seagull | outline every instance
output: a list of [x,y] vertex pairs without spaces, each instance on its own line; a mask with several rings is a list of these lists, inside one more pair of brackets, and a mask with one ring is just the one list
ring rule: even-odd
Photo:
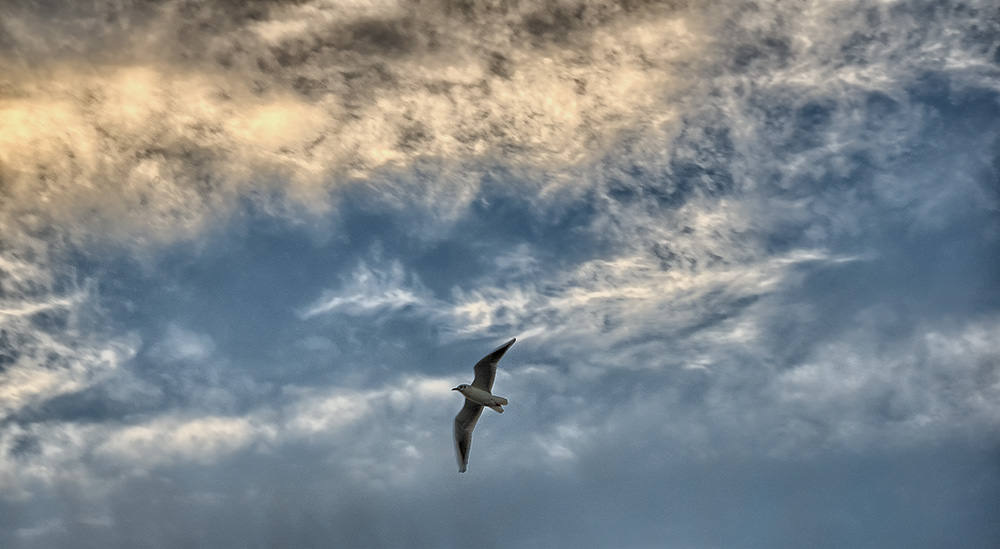
[[513,338],[499,347],[484,357],[474,366],[475,376],[472,385],[462,384],[452,389],[460,392],[466,399],[463,407],[455,418],[454,427],[454,436],[460,473],[466,473],[473,430],[485,405],[499,413],[503,413],[502,405],[508,405],[507,399],[490,393],[495,379],[497,363],[517,339]]

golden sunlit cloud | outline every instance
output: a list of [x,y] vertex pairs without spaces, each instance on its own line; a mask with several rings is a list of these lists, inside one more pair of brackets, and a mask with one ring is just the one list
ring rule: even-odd
[[[195,58],[182,64],[166,55],[136,54],[131,61],[72,63],[55,58],[34,68],[5,62],[0,79],[0,170],[8,213],[33,212],[60,223],[81,223],[95,234],[157,240],[191,237],[211,219],[225,216],[238,197],[250,191],[277,192],[291,203],[321,212],[328,204],[328,191],[346,181],[364,179],[382,170],[403,171],[416,159],[432,159],[444,167],[496,162],[530,170],[566,169],[595,160],[627,129],[663,127],[680,116],[666,98],[685,81],[676,68],[696,58],[705,41],[683,12],[654,12],[608,19],[608,23],[573,31],[565,40],[540,47],[508,35],[510,29],[461,26],[432,10],[420,22],[426,35],[462,48],[428,51],[419,30],[399,31],[363,23],[366,9],[309,5],[275,11],[276,18],[215,36],[208,47],[225,50],[229,69]],[[358,53],[359,44],[377,49],[394,47],[395,40],[413,47],[376,60]],[[342,49],[317,52],[302,48],[321,41],[347,40]],[[144,51],[157,51],[155,32]],[[350,26],[352,39],[341,36]]]

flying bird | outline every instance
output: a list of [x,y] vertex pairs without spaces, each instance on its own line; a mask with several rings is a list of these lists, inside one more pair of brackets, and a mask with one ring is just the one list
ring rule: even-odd
[[454,424],[454,435],[459,468],[459,472],[466,472],[473,430],[485,405],[499,413],[503,413],[502,405],[508,405],[507,399],[491,393],[495,378],[498,362],[517,339],[513,338],[499,347],[484,357],[474,366],[475,378],[471,385],[462,384],[452,389],[460,392],[466,399],[463,407],[456,417]]

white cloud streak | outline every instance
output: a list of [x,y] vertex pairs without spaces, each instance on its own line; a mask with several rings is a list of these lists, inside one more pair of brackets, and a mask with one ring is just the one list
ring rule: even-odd
[[427,291],[421,288],[419,280],[412,276],[407,277],[399,261],[394,261],[384,270],[375,270],[362,263],[353,274],[351,280],[345,282],[340,290],[326,292],[313,303],[305,307],[299,314],[301,318],[306,319],[326,313],[342,310],[353,313],[373,313],[398,310],[408,307],[424,307],[428,300]]
[[[0,465],[0,487],[5,498],[24,498],[40,487],[50,488],[60,483],[73,482],[101,493],[104,479],[154,474],[157,470],[194,465],[210,466],[226,462],[244,452],[268,453],[289,444],[308,443],[354,463],[365,463],[363,474],[375,479],[384,478],[383,470],[393,470],[409,475],[420,465],[418,458],[448,453],[427,445],[447,442],[447,437],[430,437],[424,417],[449,415],[454,407],[453,379],[412,377],[395,380],[375,389],[355,390],[336,388],[312,389],[289,386],[283,392],[283,403],[266,404],[241,415],[194,415],[181,411],[172,411],[136,421],[95,423],[50,421],[6,429],[0,436],[0,450],[16,457]],[[382,461],[367,463],[366,455],[384,452],[386,445],[402,445],[405,449],[398,455],[386,455]]]

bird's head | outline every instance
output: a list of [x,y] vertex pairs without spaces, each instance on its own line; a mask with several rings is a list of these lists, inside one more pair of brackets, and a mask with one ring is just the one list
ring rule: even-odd
[[451,390],[457,390],[461,392],[465,389],[469,387],[467,384],[461,384]]

